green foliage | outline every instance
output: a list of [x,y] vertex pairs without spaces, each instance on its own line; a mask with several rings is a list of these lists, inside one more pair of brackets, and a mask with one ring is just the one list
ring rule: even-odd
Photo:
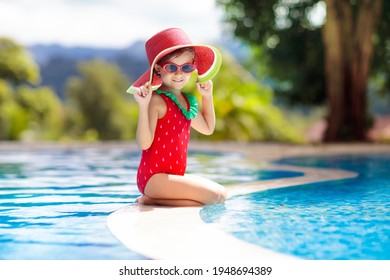
[[[261,48],[260,55],[255,55],[256,61],[251,64],[268,63],[268,75],[275,80],[274,86],[277,97],[292,104],[324,104],[326,98],[324,74],[324,53],[321,35],[322,25],[313,23],[310,19],[311,13],[316,6],[324,1],[316,0],[300,0],[292,1],[270,0],[259,1],[245,0],[217,0],[217,4],[225,9],[225,20],[230,24],[232,31],[236,37],[241,39],[258,49]],[[374,40],[375,49],[373,63],[373,74],[385,75],[386,81],[383,85],[386,92],[390,93],[390,49],[389,45],[390,35],[390,1],[383,1],[382,19],[379,23]],[[356,11],[361,1],[349,1]]]
[[376,35],[374,36],[373,41],[375,48],[372,65],[374,79],[378,80],[379,79],[382,81],[378,84],[376,84],[376,90],[378,94],[390,96],[390,31],[390,1],[383,0],[383,4],[382,15],[382,20],[379,21]]
[[[230,55],[223,54],[223,62],[220,71],[214,79],[214,102],[217,120],[216,125],[216,129],[213,135],[207,137],[207,139],[222,140],[253,141],[278,141],[299,142],[303,142],[303,135],[290,123],[286,119],[286,115],[272,104],[273,96],[272,91],[258,83],[254,77],[246,70],[237,63]],[[199,134],[194,137],[203,138]]]
[[225,19],[230,23],[235,36],[249,43],[257,50],[254,54],[254,61],[248,63],[251,69],[255,69],[259,63],[267,63],[268,76],[273,79],[273,87],[279,100],[283,100],[291,104],[322,104],[325,100],[325,84],[323,73],[323,49],[321,39],[321,32],[318,26],[312,25],[308,18],[312,8],[319,0],[299,1],[284,1],[272,0],[262,1],[240,0],[217,0],[217,3],[226,10]]
[[4,79],[14,84],[18,84],[27,82],[33,84],[37,84],[40,80],[39,69],[33,60],[23,47],[19,45],[15,42],[10,39],[6,38],[0,38],[0,78]]
[[304,32],[293,32],[285,31],[279,33],[279,42],[277,46],[268,50],[271,65],[269,75],[276,78],[277,83],[275,89],[276,93],[280,99],[284,100],[291,104],[303,104],[307,105],[316,104],[323,104],[326,98],[324,74],[323,49],[321,41],[321,32],[317,29]]
[[103,61],[91,61],[89,62],[80,63],[78,69],[82,77],[74,77],[69,80],[67,84],[67,105],[70,118],[68,126],[69,128],[70,136],[78,138],[91,138],[95,137],[102,140],[134,139],[136,127],[136,104],[129,96],[124,94],[130,83],[122,74],[117,66]]
[[61,113],[62,109],[61,105],[55,94],[48,88],[33,88],[20,85],[27,83],[36,84],[40,81],[39,68],[22,46],[7,38],[0,38],[0,136],[0,140],[17,140],[28,137],[30,139],[42,139],[49,140],[58,139],[61,133],[62,125]]
[[48,88],[39,88],[35,89],[25,86],[20,86],[13,89],[5,80],[0,80],[0,140],[55,140],[59,139],[62,133],[63,123],[63,109],[61,104],[54,92]]
[[14,98],[12,89],[9,85],[5,80],[0,79],[0,136],[0,140],[18,140],[21,133],[27,128],[28,124],[28,118],[27,114],[19,105]]
[[61,136],[63,132],[64,122],[64,111],[61,102],[53,91],[47,87],[40,87],[35,89],[24,86],[17,87],[16,96],[16,101],[28,118],[28,128],[23,133],[23,138],[30,140],[58,140]]

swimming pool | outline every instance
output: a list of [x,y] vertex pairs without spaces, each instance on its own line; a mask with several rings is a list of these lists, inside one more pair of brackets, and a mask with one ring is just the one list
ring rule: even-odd
[[274,163],[303,166],[343,169],[357,172],[359,176],[353,179],[315,183],[236,196],[231,198],[223,205],[212,206],[203,208],[201,212],[201,217],[205,222],[217,225],[220,229],[248,242],[276,251],[306,259],[349,259],[353,260],[364,259],[375,260],[390,259],[390,173],[387,166],[390,161],[390,154],[377,154],[373,155],[358,155],[319,157],[305,157],[280,160]]
[[[124,205],[132,204],[139,193],[134,183],[139,159],[139,153],[128,149],[120,148],[101,149],[97,148],[69,149],[55,149],[27,151],[0,151],[0,259],[20,259],[24,260],[35,259],[72,259],[76,260],[91,259],[145,259],[145,257],[127,249],[113,237],[106,227],[106,219],[110,213]],[[243,158],[242,154],[232,153],[201,153],[193,151],[189,153],[188,170],[192,173],[208,177],[221,183],[246,182],[272,178],[301,176],[303,173],[286,171],[270,170],[259,171],[253,163]]]

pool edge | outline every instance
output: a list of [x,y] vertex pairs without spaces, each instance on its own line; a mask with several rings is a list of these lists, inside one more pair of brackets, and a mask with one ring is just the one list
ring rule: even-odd
[[[133,204],[125,206],[110,214],[107,219],[107,226],[112,234],[129,249],[152,259],[169,260],[279,260],[299,259],[296,257],[283,254],[254,245],[241,240],[220,230],[215,226],[205,223],[201,218],[199,213],[202,207],[185,207],[181,208],[140,205]],[[356,177],[356,173],[343,170],[316,168],[310,168],[270,164],[261,169],[273,169],[304,172],[303,176],[292,178],[266,180],[236,185],[227,187],[229,198],[234,195],[245,194],[272,189],[288,187],[324,181],[338,180]]]

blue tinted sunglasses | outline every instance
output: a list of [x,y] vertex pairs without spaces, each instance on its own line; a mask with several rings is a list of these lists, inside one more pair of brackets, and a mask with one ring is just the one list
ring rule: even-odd
[[178,71],[179,67],[183,73],[190,73],[194,71],[195,71],[196,67],[195,64],[188,63],[180,65],[170,62],[170,63],[163,64],[162,67],[163,70],[169,73],[175,73]]

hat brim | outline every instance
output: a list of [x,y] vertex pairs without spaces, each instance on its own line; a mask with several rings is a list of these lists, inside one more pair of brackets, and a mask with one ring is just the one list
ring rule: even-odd
[[197,68],[197,82],[204,83],[213,78],[218,72],[221,66],[222,62],[222,56],[218,49],[214,47],[206,45],[197,45],[190,44],[186,45],[181,45],[166,49],[158,54],[155,58],[150,68],[133,83],[127,91],[129,94],[134,94],[135,87],[136,88],[146,84],[148,82],[150,82],[151,89],[154,91],[159,88],[162,84],[162,80],[159,76],[155,74],[153,70],[156,63],[164,56],[178,49],[186,47],[193,47],[195,54],[195,60]]
[[158,76],[154,74],[154,76],[151,80],[151,77],[150,79],[151,71],[153,76],[153,72],[151,68],[149,68],[146,72],[139,77],[128,89],[127,92],[131,94],[134,94],[135,90],[135,88],[141,87],[141,86],[146,84],[147,82],[151,82],[150,85],[152,90],[154,91],[158,89],[162,84],[161,78]]

